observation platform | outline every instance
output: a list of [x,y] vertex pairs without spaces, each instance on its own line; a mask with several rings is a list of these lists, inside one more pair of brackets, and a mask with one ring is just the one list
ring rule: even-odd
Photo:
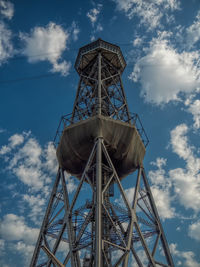
[[121,74],[125,68],[126,67],[126,63],[120,48],[119,46],[112,44],[101,39],[99,39],[95,41],[80,48],[79,51],[75,64],[75,68],[79,74],[83,71],[82,70],[86,68],[97,56],[99,51],[101,51],[102,56],[107,59],[109,63],[117,69],[120,73]]
[[102,137],[107,148],[109,154],[120,179],[135,171],[138,166],[142,166],[147,144],[148,144],[148,139],[139,119],[138,115],[134,114],[132,117],[132,123],[124,122],[100,115],[93,116],[87,119],[70,124],[70,115],[66,116],[62,118],[58,129],[55,141],[59,140],[57,147],[57,156],[60,166],[68,172],[79,179],[82,174],[97,137]]

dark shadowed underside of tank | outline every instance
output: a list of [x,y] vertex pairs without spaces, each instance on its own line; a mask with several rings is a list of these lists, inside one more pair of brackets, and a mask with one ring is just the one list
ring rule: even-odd
[[78,178],[80,178],[97,137],[102,137],[107,148],[109,154],[113,161],[113,163],[120,179],[126,176],[130,173],[134,171],[137,167],[142,165],[143,160],[145,153],[145,147],[136,129],[133,125],[102,116],[98,115],[77,123],[70,125],[64,129],[60,142],[57,149],[57,156],[61,167]]

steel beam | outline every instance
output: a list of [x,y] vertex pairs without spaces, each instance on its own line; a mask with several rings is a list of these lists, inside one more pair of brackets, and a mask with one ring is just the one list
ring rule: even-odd
[[96,201],[95,205],[96,211],[96,236],[96,242],[95,251],[96,255],[95,262],[95,267],[102,267],[102,139],[98,137],[97,142],[96,162]]

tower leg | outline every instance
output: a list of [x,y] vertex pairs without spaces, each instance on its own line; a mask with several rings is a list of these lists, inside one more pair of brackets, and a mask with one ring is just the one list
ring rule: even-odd
[[[77,252],[72,253],[73,251],[72,247],[73,241],[73,227],[71,219],[69,215],[69,200],[64,171],[59,167],[56,178],[44,218],[35,248],[31,262],[29,267],[40,267],[44,266],[48,267],[56,265],[65,266],[70,259],[72,267],[80,267],[80,261],[79,256]],[[64,259],[62,264],[56,257],[56,254],[61,248],[65,244],[66,248],[66,252],[69,243],[69,256]]]
[[96,206],[96,232],[96,244],[95,253],[96,251],[95,267],[101,267],[102,265],[102,143],[101,138],[98,138],[97,143],[96,162]]

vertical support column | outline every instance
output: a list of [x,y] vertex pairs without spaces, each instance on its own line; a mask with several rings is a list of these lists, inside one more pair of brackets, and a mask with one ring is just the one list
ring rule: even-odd
[[69,214],[70,207],[69,198],[66,185],[64,173],[64,171],[62,168],[61,176],[63,191],[64,202],[65,208],[65,217],[67,228],[69,243],[70,252],[71,260],[71,266],[73,267],[80,266],[79,261],[80,261],[78,256],[77,253],[73,253],[74,230],[72,224],[71,214]]
[[97,99],[98,103],[98,107],[97,114],[100,115],[101,115],[101,52],[99,52],[98,55],[98,101]]
[[[131,247],[131,245],[133,229],[134,222],[136,221],[136,208],[138,196],[138,194],[140,186],[141,170],[141,168],[139,167],[137,176],[137,180],[135,189],[134,198],[132,204],[132,216],[130,224],[129,223],[127,234],[128,232],[127,241],[127,246],[129,251],[130,251]],[[129,255],[130,253],[128,252],[126,256],[125,257],[124,264],[123,262],[123,267],[127,267],[128,265]]]
[[96,242],[95,247],[96,245],[95,252],[95,267],[100,267],[104,266],[102,264],[102,141],[100,137],[97,139],[97,143],[96,162],[96,208],[96,212],[95,216],[96,222]]

